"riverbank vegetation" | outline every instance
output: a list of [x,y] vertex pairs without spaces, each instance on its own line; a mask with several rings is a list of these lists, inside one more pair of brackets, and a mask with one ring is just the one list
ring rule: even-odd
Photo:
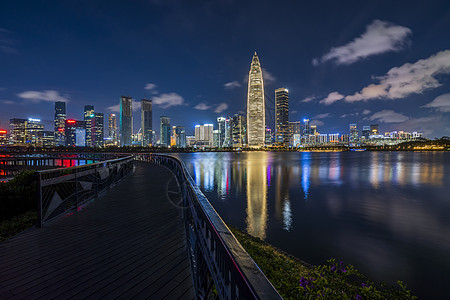
[[332,259],[326,265],[314,266],[308,264],[272,246],[257,238],[251,236],[234,227],[229,226],[234,235],[250,255],[284,299],[416,299],[407,288],[405,284],[399,281],[395,287],[391,287],[385,284],[379,284],[372,281],[362,274],[357,271],[354,267]]
[[3,240],[16,234],[34,225],[37,218],[36,214],[37,208],[37,184],[35,171],[26,170],[21,172],[13,178],[7,182],[0,182],[0,240]]

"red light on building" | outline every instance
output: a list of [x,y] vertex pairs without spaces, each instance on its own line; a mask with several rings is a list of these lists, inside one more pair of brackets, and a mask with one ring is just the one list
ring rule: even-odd
[[60,132],[64,132],[66,130],[63,128],[58,128],[59,133]]
[[72,124],[76,123],[76,121],[71,119],[69,119],[68,118],[67,123]]
[[5,130],[0,130],[0,134],[7,134],[7,131]]

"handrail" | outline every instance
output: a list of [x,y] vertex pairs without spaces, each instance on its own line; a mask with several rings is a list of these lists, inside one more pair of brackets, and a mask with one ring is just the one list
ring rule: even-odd
[[214,285],[218,294],[221,299],[282,299],[270,282],[234,236],[210,203],[197,186],[187,170],[183,162],[173,156],[157,154],[137,154],[135,159],[150,162],[164,166],[174,173],[181,190],[187,242],[191,261],[191,267],[195,290],[198,298],[205,299],[210,297],[212,285]]
[[38,211],[38,226],[41,227],[47,222],[75,208],[79,209],[82,204],[96,196],[100,193],[109,188],[126,175],[131,172],[133,164],[133,155],[90,164],[65,168],[59,168],[48,170],[37,171]]

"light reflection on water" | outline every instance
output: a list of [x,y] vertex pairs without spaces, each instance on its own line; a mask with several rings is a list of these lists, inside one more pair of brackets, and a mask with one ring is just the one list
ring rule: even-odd
[[[418,295],[428,297],[450,291],[446,283],[450,281],[450,170],[450,153],[392,152],[292,153],[244,152],[240,153],[200,153],[180,154],[197,183],[225,221],[273,244],[313,264],[319,264],[331,257],[339,258],[355,265],[366,274],[377,280],[392,282],[400,279],[406,281]],[[428,284],[435,286],[431,292],[422,288]]]

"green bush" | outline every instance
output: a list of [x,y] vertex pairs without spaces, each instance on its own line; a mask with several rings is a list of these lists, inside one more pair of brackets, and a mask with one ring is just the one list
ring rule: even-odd
[[8,182],[0,183],[0,222],[7,220],[18,215],[32,210],[36,211],[37,205],[37,180],[35,171],[26,170],[21,172]]

